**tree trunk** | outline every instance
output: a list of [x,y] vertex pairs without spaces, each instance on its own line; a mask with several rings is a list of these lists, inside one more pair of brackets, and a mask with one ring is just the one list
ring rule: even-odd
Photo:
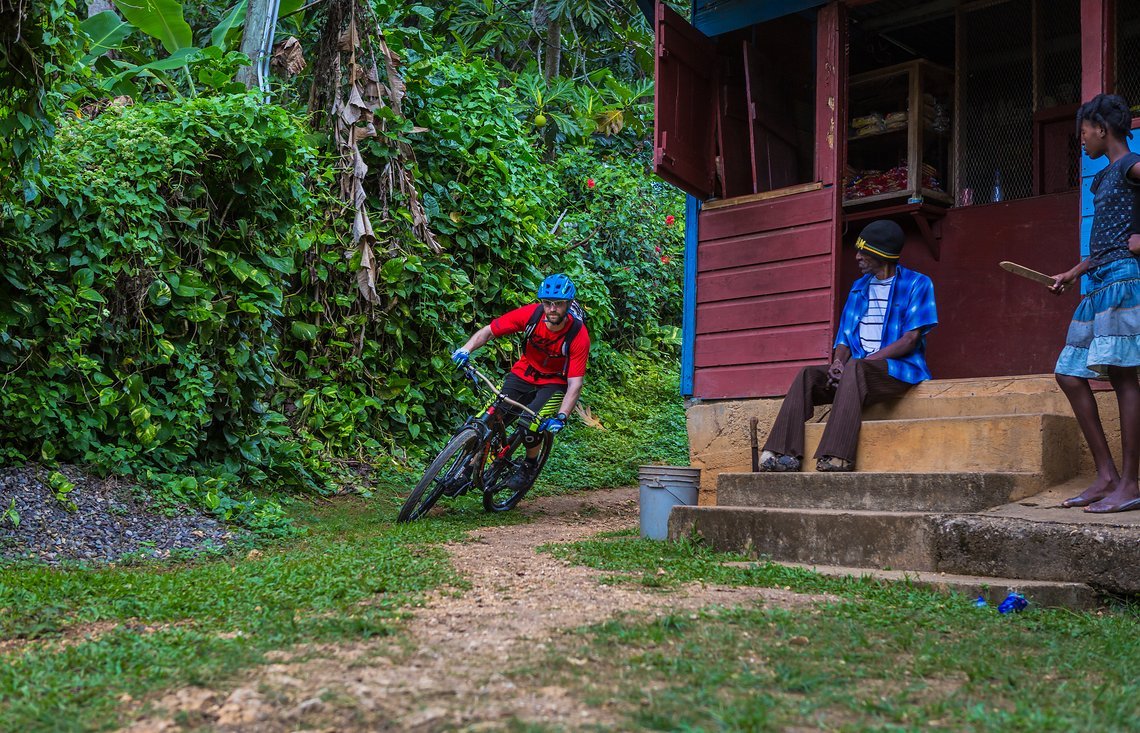
[[561,21],[557,19],[551,19],[547,26],[545,48],[544,79],[549,83],[559,72],[561,53]]
[[258,85],[256,69],[262,49],[262,44],[269,26],[270,21],[267,17],[271,6],[269,0],[249,0],[240,51],[251,59],[253,65],[243,67],[238,70],[236,78],[248,88],[252,88]]

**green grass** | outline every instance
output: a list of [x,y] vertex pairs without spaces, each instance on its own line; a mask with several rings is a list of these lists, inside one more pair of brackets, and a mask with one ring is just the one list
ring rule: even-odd
[[[352,639],[391,633],[400,614],[433,587],[457,582],[438,543],[456,539],[473,527],[518,521],[518,514],[486,515],[477,496],[442,501],[448,511],[410,526],[392,524],[402,497],[420,476],[415,467],[407,471],[386,470],[367,478],[373,498],[344,500],[316,508],[296,502],[287,509],[302,532],[255,551],[162,564],[133,559],[116,567],[52,569],[23,562],[0,570],[0,730],[86,730],[113,727],[122,694],[138,699],[165,688],[189,684],[209,685],[226,679],[242,668],[261,662],[266,651],[304,642]],[[674,365],[648,361],[637,365],[617,388],[598,380],[588,393],[594,410],[608,428],[602,432],[579,425],[560,436],[536,494],[634,483],[638,464],[659,461],[687,464],[683,410]]]
[[[800,727],[833,730],[986,730],[1113,731],[1134,730],[1140,711],[1140,636],[1136,634],[1137,608],[1125,607],[1097,614],[1035,609],[1002,617],[993,608],[975,609],[967,597],[942,595],[901,583],[826,578],[810,572],[761,563],[748,567],[726,567],[723,562],[742,558],[715,553],[689,541],[673,544],[619,537],[546,548],[553,554],[612,573],[611,581],[669,587],[689,581],[776,587],[835,596],[836,600],[791,610],[772,608],[713,610],[652,620],[628,618],[583,629],[572,643],[525,673],[544,675],[543,684],[567,684],[593,705],[616,702],[627,715],[630,728],[673,731],[772,730]],[[587,676],[570,659],[589,660]]]
[[552,454],[538,480],[535,494],[542,495],[584,489],[594,489],[636,484],[638,466],[650,464],[689,465],[689,460],[684,406],[679,391],[679,368],[675,361],[664,361],[641,357],[633,361],[620,380],[613,384],[588,379],[581,401],[603,425],[604,429],[591,428],[572,416],[567,428],[557,437]]
[[262,661],[263,652],[297,643],[364,638],[392,633],[396,619],[430,589],[457,581],[439,543],[460,538],[471,527],[517,521],[514,515],[486,515],[476,501],[460,501],[440,517],[410,525],[392,525],[398,505],[386,491],[372,500],[346,499],[317,508],[297,504],[293,509],[305,534],[248,554],[178,564],[56,570],[24,563],[0,569],[0,641],[15,642],[0,646],[0,730],[86,730],[114,727],[118,698],[125,693],[137,699],[165,687],[189,684],[208,685],[232,675],[237,669]]

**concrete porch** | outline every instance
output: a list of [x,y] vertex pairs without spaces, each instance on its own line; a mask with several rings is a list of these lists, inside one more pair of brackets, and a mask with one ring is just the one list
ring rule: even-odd
[[[1090,608],[1106,594],[1140,595],[1140,512],[1098,516],[1060,507],[1062,499],[1080,493],[1092,475],[1091,461],[1066,401],[1050,375],[926,382],[897,402],[867,409],[854,474],[814,474],[814,460],[805,461],[806,472],[798,474],[751,474],[747,419],[759,416],[761,445],[780,400],[755,400],[690,407],[690,438],[695,437],[693,463],[703,467],[701,507],[675,507],[670,523],[671,538],[696,533],[717,550],[741,551],[756,557],[820,567],[839,574],[905,573],[940,587],[1018,589],[1040,604]],[[1120,444],[1114,396],[1109,392],[1097,395],[1110,443]],[[811,456],[823,430],[826,408],[806,427],[807,455]],[[701,436],[701,429],[716,424],[718,434]]]

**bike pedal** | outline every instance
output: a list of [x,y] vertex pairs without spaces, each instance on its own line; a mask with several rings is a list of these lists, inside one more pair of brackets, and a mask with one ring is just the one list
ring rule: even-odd
[[470,485],[469,481],[468,483],[459,484],[458,486],[454,487],[445,488],[442,495],[449,498],[454,498],[465,494]]

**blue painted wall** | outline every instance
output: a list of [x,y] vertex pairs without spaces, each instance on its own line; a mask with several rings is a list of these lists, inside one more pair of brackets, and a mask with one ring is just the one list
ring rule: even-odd
[[699,200],[690,195],[686,201],[684,268],[684,287],[680,391],[683,396],[690,397],[693,393],[696,301],[697,259]]
[[[1082,150],[1081,210],[1080,243],[1080,254],[1082,259],[1089,256],[1092,224],[1094,209],[1093,195],[1091,191],[1092,180],[1097,173],[1106,168],[1109,162],[1107,156],[1095,160],[1088,157]],[[1140,153],[1140,129],[1135,129],[1133,133],[1133,137],[1128,141],[1130,149],[1135,152]],[[1082,293],[1088,294],[1088,277],[1082,277]]]
[[695,0],[694,5],[693,25],[707,36],[713,36],[826,4],[827,0]]

